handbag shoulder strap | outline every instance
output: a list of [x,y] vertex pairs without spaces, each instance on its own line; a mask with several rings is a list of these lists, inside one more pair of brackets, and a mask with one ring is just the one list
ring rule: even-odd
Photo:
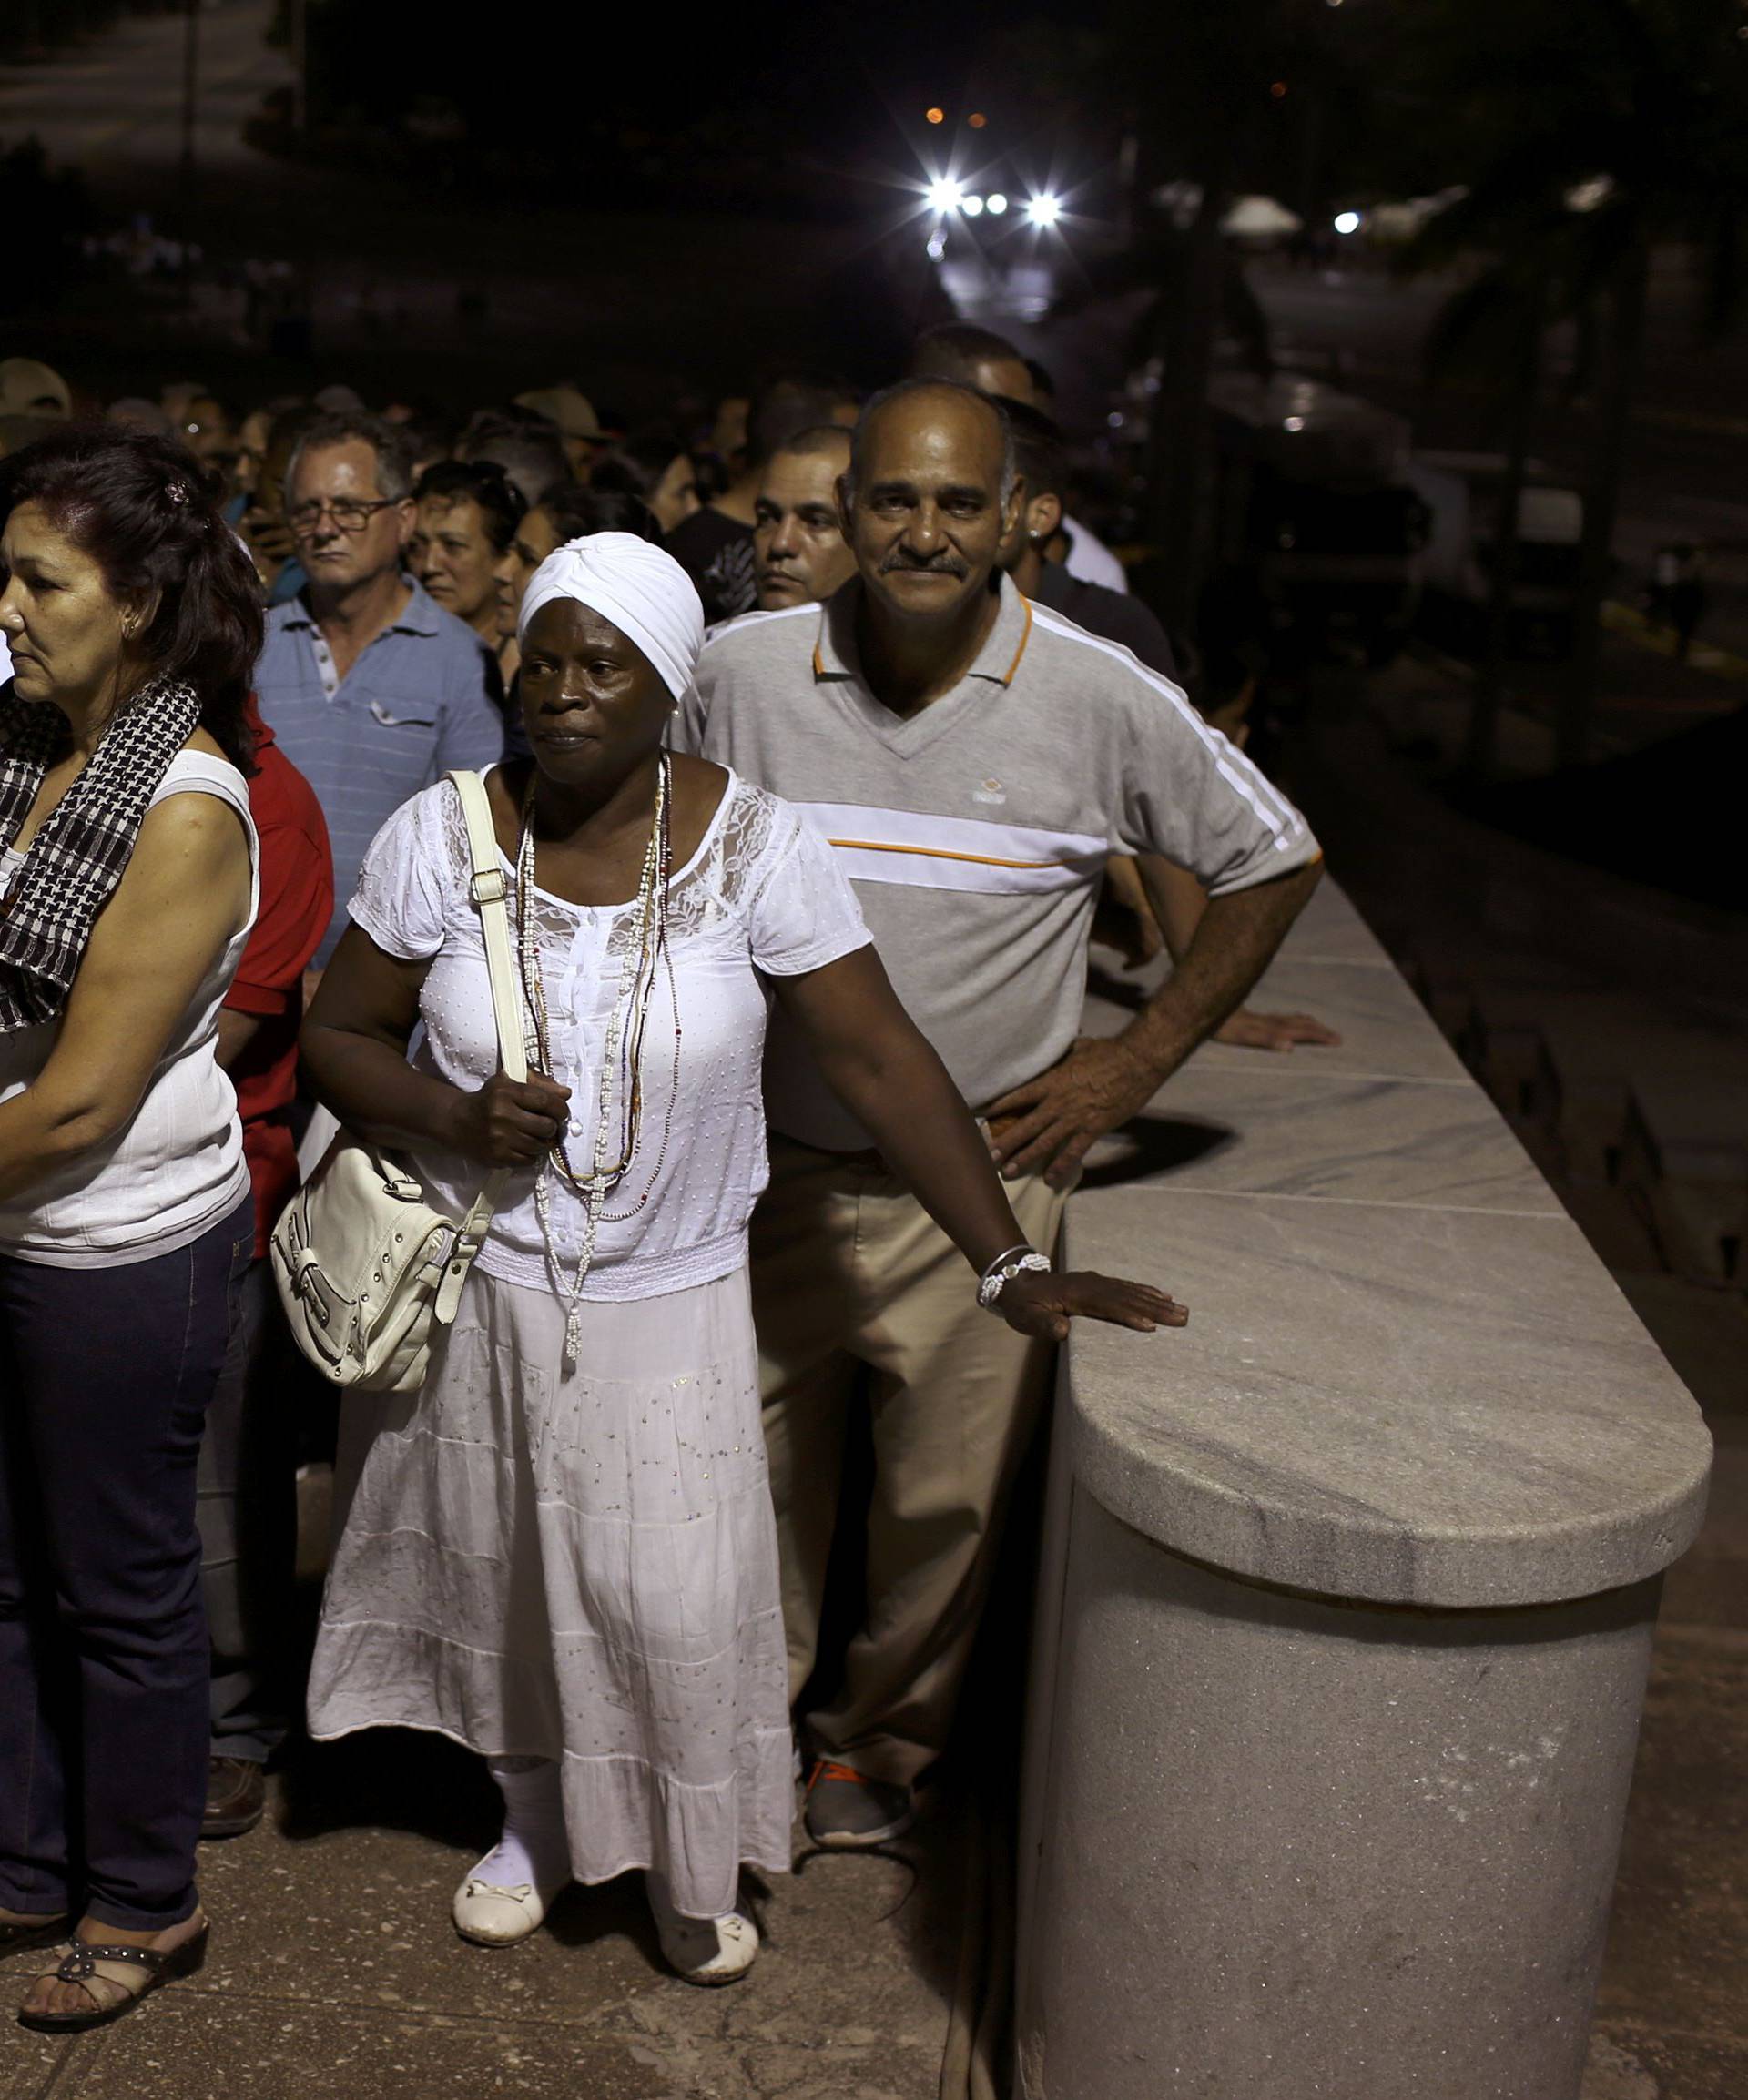
[[470,897],[480,911],[502,1068],[513,1080],[523,1081],[527,1078],[525,1041],[522,1026],[507,906],[508,888],[483,780],[474,770],[452,770],[449,776],[460,798],[466,825],[471,863]]
[[[448,774],[458,794],[465,819],[470,857],[470,897],[480,912],[502,1069],[513,1080],[524,1081],[528,1074],[507,906],[508,889],[483,776],[475,771],[456,769]],[[462,1223],[437,1295],[435,1317],[445,1325],[453,1319],[465,1276],[493,1215],[512,1170],[500,1169],[492,1173]]]

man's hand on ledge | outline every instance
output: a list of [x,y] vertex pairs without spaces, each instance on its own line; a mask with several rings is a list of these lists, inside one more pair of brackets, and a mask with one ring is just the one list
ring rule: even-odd
[[1289,1051],[1297,1045],[1339,1046],[1342,1040],[1338,1033],[1309,1015],[1301,1013],[1268,1014],[1240,1008],[1214,1033],[1212,1040],[1225,1044],[1275,1051]]
[[1001,1097],[988,1111],[990,1148],[1005,1179],[1039,1171],[1052,1188],[1070,1186],[1088,1152],[1098,1139],[1124,1124],[1151,1101],[1160,1083],[1159,1077],[1118,1039],[1080,1038],[1058,1064]]

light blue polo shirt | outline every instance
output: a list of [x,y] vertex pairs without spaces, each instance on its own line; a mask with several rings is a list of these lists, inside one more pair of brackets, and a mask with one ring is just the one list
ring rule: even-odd
[[342,681],[333,685],[331,659],[304,596],[270,608],[255,681],[260,712],[274,732],[279,747],[310,782],[326,817],[334,856],[335,913],[314,962],[325,966],[347,923],[347,909],[366,849],[387,819],[401,804],[456,767],[479,768],[497,763],[503,754],[505,724],[488,689],[493,668],[479,636],[409,578],[412,594],[400,617],[367,645]]

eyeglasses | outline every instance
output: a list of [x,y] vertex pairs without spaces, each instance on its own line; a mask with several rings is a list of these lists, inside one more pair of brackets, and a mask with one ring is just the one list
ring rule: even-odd
[[363,533],[375,512],[396,505],[401,499],[381,499],[371,501],[340,499],[333,501],[305,502],[287,512],[287,522],[293,533],[301,536],[313,533],[319,526],[324,513],[330,515],[337,530],[351,536]]

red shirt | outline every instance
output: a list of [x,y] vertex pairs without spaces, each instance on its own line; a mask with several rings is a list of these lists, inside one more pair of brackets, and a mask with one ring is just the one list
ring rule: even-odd
[[256,1257],[265,1257],[272,1225],[298,1182],[297,1148],[285,1114],[295,1095],[299,1030],[302,1017],[302,976],[330,921],[334,897],[331,854],[324,818],[310,783],[280,751],[250,702],[257,772],[248,784],[251,812],[259,840],[260,897],[259,915],[224,1006],[259,1020],[259,1026],[229,1071],[238,1096],[257,1219]]

